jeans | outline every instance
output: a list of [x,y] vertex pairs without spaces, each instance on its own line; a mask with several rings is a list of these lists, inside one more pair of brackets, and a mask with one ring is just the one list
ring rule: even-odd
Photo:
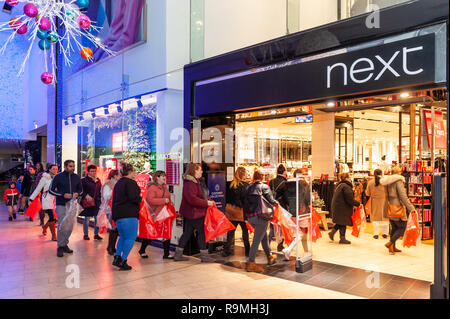
[[391,230],[390,237],[390,242],[395,243],[398,238],[404,235],[406,229],[407,223],[407,221],[397,220],[399,221],[397,221],[390,219]]
[[204,227],[204,221],[205,217],[201,217],[203,218],[195,219],[189,219],[185,218],[184,221],[185,225],[185,229],[179,241],[178,247],[183,248],[185,248],[185,246],[190,238],[195,228],[197,231],[197,237],[198,245],[200,250],[205,250],[206,248],[205,236]]
[[[91,217],[89,217],[85,216],[84,218],[83,227],[84,235],[88,235],[89,222]],[[98,235],[99,231],[99,228],[97,226],[97,216],[94,216],[94,235]]]
[[66,221],[62,223],[66,215],[66,206],[56,206],[56,210],[58,218],[57,242],[58,247],[62,247],[67,246],[69,242],[69,238],[72,232],[74,222],[72,221]]
[[138,218],[121,218],[116,221],[117,228],[119,232],[120,237],[117,243],[116,252],[115,256],[121,256],[123,260],[127,260],[127,258],[133,246],[137,236],[138,228]]
[[250,248],[249,259],[250,263],[255,261],[257,251],[260,243],[261,243],[265,253],[268,258],[271,255],[268,238],[267,233],[267,228],[269,224],[269,221],[264,220],[258,217],[259,216],[255,216],[248,219],[248,221],[254,229],[254,235],[252,244]]
[[[248,230],[245,221],[241,222],[242,221],[231,221],[232,224],[237,228],[238,224],[241,228],[242,232],[243,243],[244,242],[245,251],[248,252],[250,248],[249,237]],[[234,229],[227,232],[227,241],[224,247],[224,250],[228,252],[230,249],[233,238],[234,238],[236,229]]]

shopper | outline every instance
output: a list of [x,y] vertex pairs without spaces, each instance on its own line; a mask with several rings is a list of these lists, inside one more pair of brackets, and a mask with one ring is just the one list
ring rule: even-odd
[[102,185],[100,181],[96,176],[97,172],[97,167],[94,165],[89,165],[87,168],[87,176],[81,179],[83,190],[83,194],[81,197],[81,204],[84,209],[78,216],[84,216],[83,229],[84,235],[83,240],[90,240],[89,235],[89,224],[91,217],[94,217],[94,240],[102,240],[102,237],[99,236],[99,229],[97,226],[97,216],[101,203],[101,191]]
[[340,234],[340,244],[350,244],[352,243],[345,238],[346,226],[351,226],[353,225],[351,217],[353,213],[353,207],[357,207],[360,206],[360,202],[356,201],[354,197],[353,187],[349,173],[339,173],[339,182],[332,200],[332,205],[331,209],[333,220],[335,224],[334,228],[329,232],[329,237],[333,242],[335,233],[339,230]]
[[112,227],[109,231],[109,235],[108,242],[107,251],[109,255],[114,255],[116,251],[116,243],[118,236],[118,231],[116,227],[112,226],[113,225],[112,221],[111,202],[114,187],[116,183],[121,177],[119,171],[114,169],[109,172],[107,179],[104,184],[102,188],[102,199],[100,209],[104,210],[111,226]]
[[16,183],[13,181],[9,183],[9,188],[5,191],[3,199],[8,209],[9,219],[9,221],[12,221],[16,219],[17,207],[17,205],[20,193],[19,192],[16,188]]
[[77,199],[83,192],[81,180],[79,176],[75,173],[75,162],[72,160],[66,160],[64,163],[64,171],[54,177],[50,187],[49,193],[56,197],[56,211],[58,218],[57,241],[57,256],[62,258],[64,253],[73,253],[73,251],[68,247],[69,239],[73,229],[73,223],[67,223],[71,226],[67,228],[62,228],[62,222],[68,213],[66,210],[66,203],[73,199]]
[[389,249],[389,253],[393,255],[397,252],[401,252],[401,250],[397,249],[395,245],[397,239],[403,235],[406,229],[408,213],[415,211],[415,207],[410,202],[407,196],[405,188],[405,178],[401,174],[402,172],[400,167],[396,166],[391,171],[392,175],[384,177],[380,179],[380,184],[387,187],[387,204],[394,208],[403,210],[403,217],[399,218],[393,218],[389,217],[390,225],[391,225],[390,240],[385,246]]
[[[152,181],[149,186],[146,197],[146,201],[153,216],[157,218],[158,214],[162,211],[166,204],[172,204],[170,193],[167,187],[166,182],[166,173],[163,171],[156,171],[152,177]],[[164,249],[163,259],[174,259],[170,255],[170,239],[163,239],[163,251]],[[151,242],[151,239],[143,238],[141,246],[139,253],[142,258],[149,258],[145,251],[147,247]]]
[[[28,199],[32,192],[32,188],[36,177],[36,170],[34,166],[30,166],[27,173],[25,173],[21,188],[21,199],[21,203],[20,207],[19,212],[24,212],[28,201]],[[31,221],[31,216],[30,219]]]
[[57,241],[55,226],[54,210],[55,208],[55,197],[49,193],[50,187],[53,179],[58,173],[58,166],[50,163],[47,166],[47,170],[42,175],[42,177],[39,182],[29,199],[31,206],[31,202],[38,196],[41,196],[42,211],[47,214],[49,218],[47,222],[42,225],[42,233],[45,237],[47,233],[47,228],[49,228],[52,235],[52,241]]
[[374,239],[379,239],[380,229],[381,228],[383,238],[387,238],[387,235],[389,231],[389,220],[386,214],[386,190],[385,186],[381,185],[379,180],[383,177],[383,173],[380,169],[376,169],[374,172],[375,179],[369,181],[366,190],[366,195],[371,197],[370,204],[370,220],[373,226],[374,230]]
[[[249,257],[250,247],[248,231],[246,226],[243,209],[245,201],[245,194],[249,184],[244,181],[247,173],[244,167],[238,167],[235,172],[233,181],[231,183],[229,188],[226,193],[226,205],[225,209],[227,217],[235,227],[240,226],[242,231],[242,235],[245,251],[245,256]],[[222,255],[226,258],[232,254],[230,248],[235,236],[235,229],[228,231],[227,238]]]
[[[284,209],[289,210],[289,201],[287,189],[287,174],[286,169],[283,164],[280,164],[277,169],[277,176],[269,182],[269,185],[274,197],[280,204]],[[278,225],[270,224],[270,235],[269,237],[271,241],[273,237],[277,237],[277,244],[277,250],[282,252],[284,240],[282,236],[274,236],[275,232],[281,235],[281,231]]]
[[19,178],[16,181],[16,188],[19,192],[19,193],[21,192],[22,184],[24,177],[24,176],[22,173],[20,176],[19,174]]
[[[44,168],[42,163],[39,162],[35,164],[36,172],[36,176],[35,180],[33,184],[32,191],[34,191],[37,187],[42,177],[45,172]],[[44,227],[45,213],[43,209],[42,208],[39,212],[40,224],[38,225]]]
[[120,270],[130,270],[133,268],[127,264],[127,259],[136,239],[138,230],[138,226],[139,210],[142,199],[140,195],[141,191],[138,185],[134,179],[136,174],[132,164],[121,161],[121,178],[115,185],[113,190],[112,219],[116,224],[120,237],[117,243],[116,251],[112,265],[119,267]]
[[272,255],[270,249],[267,233],[267,228],[270,221],[260,218],[261,210],[261,203],[262,197],[268,201],[271,205],[275,206],[279,204],[279,202],[275,200],[269,186],[263,183],[262,182],[263,176],[261,172],[256,169],[253,176],[253,183],[248,188],[246,192],[246,204],[244,208],[244,211],[248,221],[254,229],[254,234],[253,241],[251,245],[246,270],[254,272],[263,272],[263,268],[259,266],[255,263],[256,254],[260,243],[261,243],[268,260],[268,265],[273,265],[276,260],[276,256]]
[[[296,183],[296,179],[292,179],[287,181],[287,190],[289,201],[289,211],[293,217],[297,216],[296,208],[297,206],[297,198],[298,196],[299,216],[304,216],[310,213],[311,199],[311,194],[309,186],[307,182],[303,179],[299,179],[298,186],[298,193],[296,197],[296,191],[297,187]],[[289,260],[292,250],[297,244],[300,239],[301,239],[302,246],[305,253],[305,255],[309,253],[307,231],[308,231],[308,220],[300,220],[299,223],[299,238],[295,238],[288,247],[282,250],[286,260]],[[301,174],[301,170],[296,170],[294,173],[294,177]]]
[[204,226],[204,222],[207,208],[214,205],[214,201],[208,200],[207,193],[202,188],[201,183],[201,179],[203,172],[201,165],[194,163],[188,163],[184,177],[184,181],[181,206],[180,207],[180,213],[184,218],[184,230],[175,252],[174,261],[183,261],[189,259],[182,255],[186,244],[195,230],[197,230],[197,237],[198,245],[200,249],[201,259],[202,262],[212,262],[215,260],[208,256],[208,252],[206,248]]

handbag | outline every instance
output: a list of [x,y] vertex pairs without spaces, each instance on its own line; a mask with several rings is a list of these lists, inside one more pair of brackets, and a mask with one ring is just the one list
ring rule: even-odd
[[225,207],[225,212],[226,216],[229,220],[240,221],[244,221],[243,214],[243,208],[230,204],[227,203]]
[[273,205],[271,204],[261,195],[260,197],[259,204],[258,215],[261,219],[269,221],[273,219],[274,217],[274,212],[275,210]]
[[398,205],[390,204],[389,199],[389,195],[387,187],[386,188],[386,198],[388,205],[387,212],[387,216],[390,218],[402,218],[406,216],[406,214],[405,207],[402,205]]

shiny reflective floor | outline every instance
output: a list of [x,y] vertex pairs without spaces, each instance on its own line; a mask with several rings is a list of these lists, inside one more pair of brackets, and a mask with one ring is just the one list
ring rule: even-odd
[[[150,259],[141,259],[137,253],[139,243],[136,242],[129,258],[129,264],[134,268],[127,272],[122,272],[111,266],[112,258],[106,253],[107,237],[104,233],[104,241],[94,241],[92,234],[90,241],[83,241],[82,225],[77,223],[68,246],[74,250],[74,255],[66,255],[62,258],[56,258],[56,243],[50,240],[50,235],[43,237],[37,221],[30,222],[20,215],[16,221],[8,222],[6,207],[2,205],[0,209],[0,298],[119,298],[230,298],[358,298],[358,296],[322,288],[268,274],[248,273],[244,270],[231,264],[224,264],[224,259],[219,258],[216,263],[202,264],[198,258],[192,257],[187,262],[176,262],[162,259],[162,249],[151,247],[147,249]],[[277,272],[282,267],[286,273],[297,274],[289,269],[289,262],[280,262],[272,269]],[[265,263],[265,256],[258,255],[256,262]]]

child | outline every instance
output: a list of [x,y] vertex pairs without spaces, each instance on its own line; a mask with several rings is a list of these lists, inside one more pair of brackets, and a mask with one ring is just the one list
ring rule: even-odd
[[16,219],[17,208],[17,204],[19,197],[20,193],[19,192],[16,188],[16,183],[12,181],[9,185],[9,187],[5,192],[4,196],[4,200],[8,208],[9,217],[9,221],[13,221],[13,218]]

